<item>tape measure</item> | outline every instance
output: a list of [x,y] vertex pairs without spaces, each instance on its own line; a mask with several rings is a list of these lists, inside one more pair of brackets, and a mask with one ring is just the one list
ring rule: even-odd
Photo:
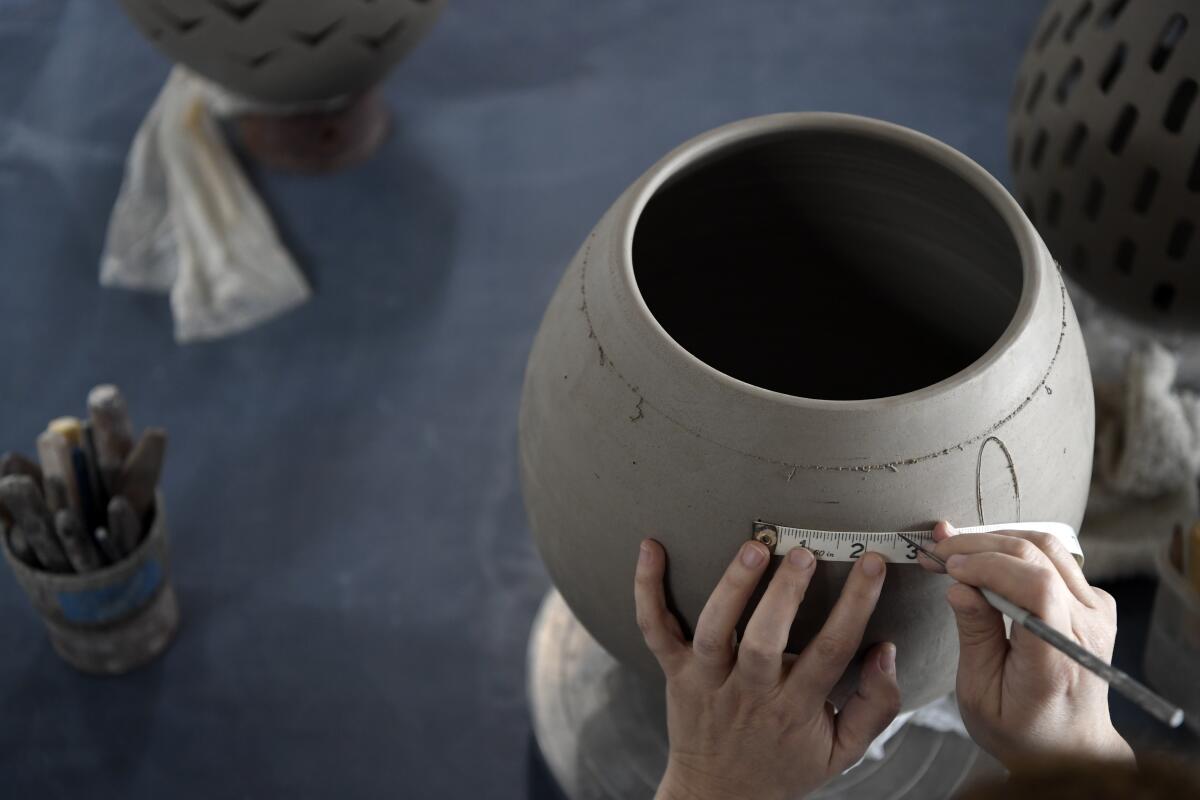
[[[797,547],[804,547],[810,550],[819,561],[840,562],[853,562],[867,552],[875,552],[891,563],[908,563],[917,561],[917,549],[898,537],[897,532],[830,531],[785,526],[761,521],[754,521],[751,537],[768,546],[774,555],[780,556]],[[1030,522],[1026,523],[1007,523],[958,528],[960,534],[1012,531],[1041,532],[1054,536],[1082,567],[1084,557],[1076,532],[1070,525],[1057,522]],[[933,547],[932,530],[902,532],[905,536]]]

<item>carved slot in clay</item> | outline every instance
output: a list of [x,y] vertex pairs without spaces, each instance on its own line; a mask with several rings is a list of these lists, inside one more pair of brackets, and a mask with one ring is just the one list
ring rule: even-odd
[[1144,172],[1137,188],[1133,203],[1133,210],[1140,214],[1145,214],[1149,209],[1152,202],[1158,185],[1159,173],[1153,168],[1148,167]]
[[1107,5],[1105,9],[1099,16],[1097,20],[1097,26],[1102,29],[1110,28],[1125,9],[1129,0],[1114,0]]
[[1062,196],[1060,192],[1056,190],[1052,190],[1048,196],[1046,210],[1046,224],[1051,227],[1056,227],[1061,217]]
[[1186,255],[1195,230],[1192,222],[1182,218],[1176,222],[1172,229],[1168,239],[1167,253],[1170,258],[1176,260],[1182,260]]
[[1084,214],[1089,221],[1096,221],[1100,213],[1102,207],[1104,194],[1104,184],[1094,177],[1090,182],[1085,198],[1084,207]]
[[1196,82],[1191,79],[1184,79],[1177,86],[1172,96],[1163,120],[1164,127],[1170,132],[1177,133],[1182,129],[1188,114],[1195,100],[1198,87]]
[[1072,249],[1070,263],[1073,269],[1078,273],[1086,273],[1088,270],[1088,253],[1086,249],[1083,245],[1077,244]]
[[1073,90],[1078,83],[1083,71],[1083,63],[1081,59],[1075,57],[1072,61],[1061,77],[1055,89],[1055,95],[1057,102],[1061,105],[1065,105],[1069,99]]
[[1039,52],[1046,46],[1057,30],[1058,27],[1061,23],[1061,14],[1056,13],[1048,22],[1036,41],[1035,48]]
[[1014,138],[1012,145],[1011,156],[1011,166],[1013,173],[1018,172],[1020,168],[1023,150],[1023,140],[1020,136]]
[[1135,252],[1135,244],[1128,238],[1123,238],[1118,244],[1115,254],[1115,266],[1118,271],[1126,275],[1132,274]]
[[1132,104],[1126,104],[1122,109],[1115,123],[1109,138],[1109,149],[1114,154],[1120,154],[1128,142],[1138,118],[1138,111]]
[[1024,76],[1019,76],[1016,82],[1012,95],[1010,96],[1009,111],[1010,114],[1015,113],[1020,104],[1021,100],[1024,95],[1025,85],[1026,81]]
[[1188,21],[1182,14],[1176,13],[1169,18],[1164,26],[1151,56],[1150,65],[1153,70],[1157,72],[1163,69],[1178,45],[1188,27]]
[[1061,159],[1063,166],[1071,166],[1075,163],[1082,148],[1087,139],[1088,131],[1087,126],[1081,122],[1074,126],[1064,146]]
[[1046,129],[1040,129],[1036,134],[1030,157],[1030,164],[1032,168],[1036,170],[1041,165],[1048,140],[1048,135]]
[[244,22],[264,5],[265,0],[232,0],[210,0],[210,2],[237,22]]
[[1124,66],[1128,47],[1123,43],[1119,43],[1113,51],[1100,75],[1098,85],[1102,92],[1108,93],[1116,81]]
[[270,50],[251,56],[241,56],[230,53],[230,58],[234,60],[239,61],[249,69],[254,70],[260,69],[272,61],[277,54],[277,50]]
[[1044,73],[1039,73],[1035,78],[1028,95],[1025,105],[1025,109],[1027,113],[1032,113],[1035,109],[1045,84],[1045,77]]
[[1176,292],[1175,287],[1169,283],[1159,283],[1154,288],[1151,300],[1154,307],[1161,312],[1169,312],[1173,303]]
[[399,19],[379,33],[374,35],[361,35],[357,36],[357,40],[365,47],[373,52],[377,52],[383,48],[394,39],[400,33],[404,30],[407,22],[403,19]]
[[1078,8],[1064,28],[1063,37],[1064,41],[1071,42],[1078,31],[1091,13],[1093,7],[1091,0],[1085,0]]
[[1189,172],[1187,184],[1188,189],[1193,192],[1200,192],[1200,150],[1198,150],[1192,162]]
[[758,141],[691,167],[656,192],[641,215],[632,241],[635,281],[652,314],[675,341],[707,365],[750,384],[801,397],[846,400],[893,396],[932,385],[968,367],[996,342],[1013,317],[1022,285],[1021,259],[1012,236],[997,210],[960,177],[917,152],[852,133],[811,132],[781,140]]
[[332,22],[320,29],[312,31],[294,31],[292,35],[295,40],[311,48],[315,48],[319,46],[335,32],[342,25],[343,20],[339,19]]
[[188,18],[175,14],[160,3],[156,2],[152,6],[155,12],[159,17],[179,34],[186,34],[198,28],[204,21],[204,17],[198,17]]

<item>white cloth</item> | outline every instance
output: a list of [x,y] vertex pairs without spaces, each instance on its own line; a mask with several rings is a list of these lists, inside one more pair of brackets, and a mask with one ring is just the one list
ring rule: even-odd
[[964,738],[970,738],[960,714],[954,694],[950,693],[920,708],[899,714],[871,744],[863,757],[875,761],[882,760],[885,755],[885,746],[906,724],[929,728],[940,732],[956,734]]
[[176,66],[137,133],[127,161],[125,176],[111,217],[101,265],[100,283],[109,287],[169,292],[175,323],[175,339],[180,342],[211,339],[242,331],[307,301],[312,292],[278,236],[269,215],[229,149],[216,120],[210,89],[199,79]]
[[1088,350],[1096,392],[1097,420],[1095,463],[1088,507],[1079,533],[1088,558],[1083,568],[1090,581],[1155,574],[1154,553],[1177,526],[1189,526],[1200,518],[1197,483],[1200,478],[1200,398],[1193,390],[1200,387],[1200,337],[1159,332],[1138,325],[1107,311],[1080,289],[1071,287]]

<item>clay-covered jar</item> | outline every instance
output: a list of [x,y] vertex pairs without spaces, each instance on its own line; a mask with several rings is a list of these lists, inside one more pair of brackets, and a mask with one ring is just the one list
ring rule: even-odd
[[[530,526],[554,582],[579,620],[616,659],[656,673],[635,621],[632,584],[640,539],[654,537],[667,549],[669,596],[689,632],[724,569],[759,520],[836,532],[929,529],[939,518],[967,524],[1054,520],[1078,526],[1086,502],[1092,454],[1094,410],[1089,370],[1077,320],[1054,262],[1019,206],[989,174],[962,154],[917,132],[870,119],[834,114],[782,114],[738,122],[701,135],[664,157],[622,194],[588,237],[554,293],[529,357],[520,415],[520,467]],[[944,596],[948,578],[927,573],[914,563],[893,563],[864,642],[894,641],[905,707],[920,705],[953,688],[958,640]],[[821,562],[797,618],[789,649],[800,649],[825,619],[851,564]]]
[[274,104],[304,104],[363,93],[383,78],[387,71],[416,45],[440,13],[444,0],[200,0],[120,0],[144,34],[174,60],[243,97]]
[[1019,68],[1008,119],[1010,159],[1017,197],[1068,275],[1106,305],[1138,321],[1178,332],[1200,332],[1200,233],[1200,83],[1200,0],[1103,0],[1051,0],[1037,24]]

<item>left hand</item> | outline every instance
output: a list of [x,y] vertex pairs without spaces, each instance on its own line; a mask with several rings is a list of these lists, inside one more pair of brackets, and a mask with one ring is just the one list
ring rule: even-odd
[[885,580],[885,562],[878,554],[868,553],[855,564],[822,630],[792,663],[785,662],[784,652],[792,624],[816,566],[812,553],[797,547],[784,559],[748,623],[743,640],[734,646],[735,627],[771,558],[765,545],[749,540],[741,548],[703,608],[690,646],[666,605],[663,583],[667,555],[657,541],[642,541],[635,582],[638,624],[667,678],[669,760],[657,797],[696,800],[735,798],[795,798],[811,792],[858,761],[900,710],[900,695],[895,674],[895,646],[888,642],[875,646],[864,656],[858,690],[838,713],[826,699],[858,649]]

